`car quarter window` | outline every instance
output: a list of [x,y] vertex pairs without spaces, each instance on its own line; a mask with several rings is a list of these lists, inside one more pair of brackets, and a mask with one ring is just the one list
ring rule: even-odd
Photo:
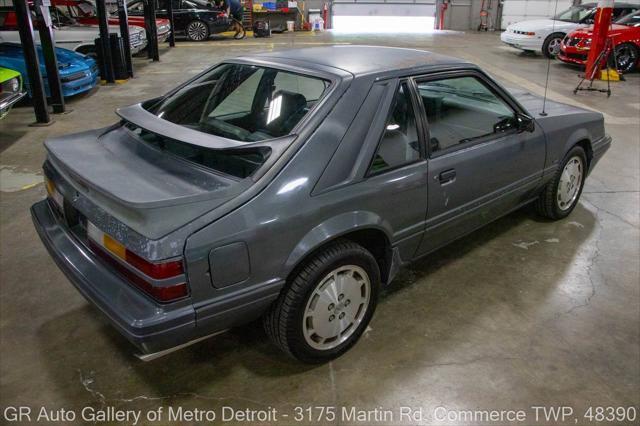
[[475,76],[464,76],[417,82],[418,91],[426,112],[429,131],[429,145],[431,153],[450,149],[487,136],[500,133],[517,128],[515,113],[507,104]]
[[385,125],[384,132],[377,148],[374,158],[370,167],[369,174],[378,173],[385,170],[394,168],[414,162],[420,158],[420,149],[417,124],[415,111],[413,106],[409,87],[406,83],[402,83],[394,97],[389,116]]

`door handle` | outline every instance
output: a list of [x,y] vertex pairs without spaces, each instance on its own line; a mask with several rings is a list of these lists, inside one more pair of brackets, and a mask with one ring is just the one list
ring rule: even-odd
[[438,177],[439,182],[443,185],[454,182],[456,177],[456,173],[455,169],[450,169],[440,173]]

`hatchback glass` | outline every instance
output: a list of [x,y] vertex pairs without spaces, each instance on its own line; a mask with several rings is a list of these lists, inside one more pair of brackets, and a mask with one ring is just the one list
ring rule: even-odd
[[320,100],[329,85],[328,81],[313,77],[293,73],[271,68],[239,64],[222,64],[161,101],[149,110],[153,113],[165,120],[202,132],[236,140],[248,142],[259,141],[289,135],[294,128]]

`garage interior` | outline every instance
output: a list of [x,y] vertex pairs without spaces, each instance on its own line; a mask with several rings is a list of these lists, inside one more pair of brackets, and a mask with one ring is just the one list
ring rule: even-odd
[[[0,406],[62,407],[79,412],[83,407],[151,410],[158,406],[209,409],[225,406],[290,411],[296,406],[355,406],[364,409],[409,406],[507,409],[566,405],[581,411],[590,406],[640,406],[640,72],[625,73],[623,81],[611,83],[612,96],[594,92],[573,93],[582,69],[503,45],[499,30],[514,22],[554,15],[555,0],[504,1],[489,12],[489,31],[476,31],[482,22],[480,0],[450,0],[441,31],[436,29],[440,1],[421,0],[407,1],[337,0],[328,3],[330,29],[322,31],[289,31],[266,38],[216,36],[202,43],[177,39],[175,48],[161,42],[158,61],[134,56],[135,77],[116,84],[103,84],[86,94],[67,99],[65,114],[50,114],[54,124],[34,127],[34,109],[28,101],[17,104],[0,123]],[[373,320],[358,343],[342,357],[313,367],[289,360],[270,344],[259,322],[253,322],[146,363],[134,357],[133,347],[77,292],[50,257],[34,229],[28,208],[48,195],[43,181],[44,139],[116,123],[115,109],[162,95],[189,78],[225,59],[262,51],[331,45],[374,45],[421,49],[461,58],[479,66],[507,88],[523,89],[538,96],[604,113],[606,129],[614,140],[611,149],[586,181],[581,200],[569,218],[556,222],[541,221],[527,206],[403,268],[392,284],[383,292]],[[322,9],[323,1],[309,0],[305,9]],[[425,424],[459,424],[431,419]],[[558,1],[559,11],[573,2]]]

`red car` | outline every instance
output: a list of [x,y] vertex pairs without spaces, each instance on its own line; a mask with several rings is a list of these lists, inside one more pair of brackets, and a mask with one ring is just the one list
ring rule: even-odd
[[[98,21],[96,7],[94,2],[87,0],[51,0],[52,6],[55,6],[56,10],[73,19],[80,24],[93,25],[98,25]],[[170,24],[168,19],[164,19],[156,18],[158,42],[163,42],[168,39],[170,32]],[[144,17],[134,16],[128,16],[128,24],[144,28],[145,24]],[[108,21],[109,25],[119,25],[119,18],[116,16],[109,16]]]
[[[639,63],[640,41],[640,11],[621,17],[611,28],[608,36],[612,38],[615,49],[615,56],[617,60],[617,70],[624,72],[630,72],[637,68]],[[593,26],[575,30],[567,35],[562,41],[560,51],[557,58],[564,62],[574,64],[585,65],[590,47],[592,38]]]

